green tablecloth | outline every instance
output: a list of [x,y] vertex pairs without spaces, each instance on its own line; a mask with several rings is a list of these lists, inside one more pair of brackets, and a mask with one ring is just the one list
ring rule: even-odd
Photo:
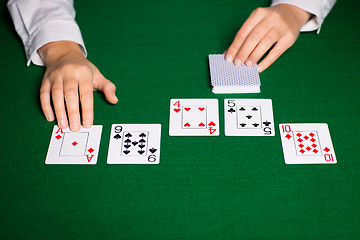
[[[1,75],[0,113],[1,136],[0,239],[7,239],[360,239],[359,122],[360,118],[359,79],[360,22],[358,14],[359,1],[339,1],[326,20],[319,36],[313,32],[301,34],[296,44],[261,76],[261,94],[216,95],[211,92],[207,55],[213,53],[222,53],[230,44],[237,30],[254,8],[268,5],[270,1],[216,1],[212,0],[184,1],[80,1],[75,1],[77,17],[89,54],[88,58],[111,80],[117,85],[118,104],[113,106],[105,102],[101,93],[95,93],[95,124],[104,125],[98,162],[95,166],[44,165],[53,123],[46,122],[39,105],[38,92],[44,69],[36,66],[26,67],[22,44],[15,32],[4,2],[0,7],[2,15],[0,23],[1,47],[0,65]],[[161,160],[160,165],[106,165],[111,123],[162,123]],[[278,123],[328,123],[338,161],[337,165],[285,165],[278,129]],[[217,137],[172,137],[168,136],[169,102],[171,98],[219,98],[221,136]],[[271,98],[273,102],[276,137],[224,137],[223,98]]]

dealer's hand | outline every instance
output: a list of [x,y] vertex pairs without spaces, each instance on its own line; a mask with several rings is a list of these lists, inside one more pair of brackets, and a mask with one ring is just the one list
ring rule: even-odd
[[258,65],[258,71],[261,72],[267,68],[273,63],[289,48],[294,44],[300,32],[301,27],[308,21],[311,16],[311,14],[295,6],[287,4],[280,4],[267,8],[259,8],[253,11],[237,33],[232,43],[226,52],[226,60],[232,62],[232,61],[237,65],[241,65],[244,63],[248,66],[252,66],[274,45],[268,54]]
[[80,117],[80,109],[81,107],[82,122],[83,126],[87,128],[92,126],[93,122],[93,90],[99,90],[103,92],[107,101],[113,104],[117,103],[118,99],[115,95],[115,85],[105,78],[100,72],[97,67],[85,58],[78,44],[70,41],[60,41],[49,43],[40,48],[38,51],[46,66],[46,71],[40,89],[40,100],[42,109],[45,116],[48,121],[53,121],[56,117],[59,128],[65,128],[70,127],[71,131],[79,131],[81,126]]

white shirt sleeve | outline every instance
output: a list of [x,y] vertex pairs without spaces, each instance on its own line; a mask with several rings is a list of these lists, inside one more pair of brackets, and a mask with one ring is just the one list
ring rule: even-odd
[[302,28],[301,31],[312,31],[317,30],[317,33],[321,32],[320,31],[321,26],[324,20],[334,5],[336,1],[337,0],[273,0],[271,6],[273,6],[279,4],[290,4],[300,8],[314,15]]
[[85,56],[87,54],[80,30],[75,20],[75,11],[73,5],[73,0],[9,0],[7,6],[14,23],[16,30],[23,42],[27,59],[27,66],[32,62],[37,65],[44,65],[44,64],[37,51],[42,46],[50,42],[64,40],[76,42],[80,45]]

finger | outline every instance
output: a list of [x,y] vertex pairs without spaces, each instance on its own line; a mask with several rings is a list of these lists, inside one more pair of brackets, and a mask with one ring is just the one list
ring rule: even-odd
[[79,102],[78,90],[79,91],[78,85],[78,81],[73,79],[67,79],[69,80],[64,80],[64,92],[67,111],[69,122],[71,132],[72,131],[76,131],[80,130],[81,125],[80,124]]
[[93,123],[93,92],[92,79],[82,79],[79,85],[79,90],[81,107],[82,111],[82,119],[83,125],[86,129],[87,128],[91,127]]
[[293,42],[285,38],[283,38],[276,43],[274,47],[269,53],[258,65],[258,72],[261,72],[265,70],[266,69],[278,59],[293,43]]
[[116,104],[118,101],[118,99],[115,94],[116,89],[115,85],[104,77],[101,77],[99,84],[97,89],[98,89],[104,93],[106,99],[109,103]]
[[235,57],[239,51],[241,47],[247,38],[248,36],[258,23],[262,21],[262,20],[265,16],[267,10],[263,8],[258,8],[253,11],[237,33],[235,37],[226,54],[226,60],[230,62],[234,61]]
[[[271,25],[266,21],[262,21],[255,27],[243,44],[233,62],[237,65],[241,65],[243,64],[245,60],[247,60],[249,56],[264,37],[271,29]],[[251,66],[254,64],[250,61],[246,61],[246,65]]]
[[53,110],[51,106],[51,95],[50,97],[51,89],[51,85],[49,81],[45,80],[44,79],[40,89],[40,101],[42,110],[47,120],[48,121],[50,122],[54,120],[54,115]]
[[63,129],[68,127],[67,115],[66,114],[64,101],[64,97],[62,81],[60,80],[58,80],[53,83],[51,91],[52,95],[52,99],[55,111],[56,119],[57,117],[58,126]]
[[250,55],[246,61],[246,62],[250,62],[253,64],[257,63],[264,54],[276,43],[278,39],[280,34],[274,30],[272,30],[265,36],[264,37],[256,47],[252,53]]

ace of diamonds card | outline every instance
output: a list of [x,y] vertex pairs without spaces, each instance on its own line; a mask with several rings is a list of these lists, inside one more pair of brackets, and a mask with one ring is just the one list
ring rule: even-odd
[[169,136],[219,136],[219,122],[218,103],[218,99],[171,99],[170,104],[170,117]]
[[337,162],[331,138],[328,127],[327,123],[313,123],[309,124],[301,123],[296,124],[279,124],[280,133],[285,161],[286,164],[334,164]]
[[71,132],[69,128],[65,129],[62,129],[55,125],[53,129],[45,164],[96,164],[98,156],[102,127],[101,125],[95,125],[90,128],[82,128],[77,132]]

